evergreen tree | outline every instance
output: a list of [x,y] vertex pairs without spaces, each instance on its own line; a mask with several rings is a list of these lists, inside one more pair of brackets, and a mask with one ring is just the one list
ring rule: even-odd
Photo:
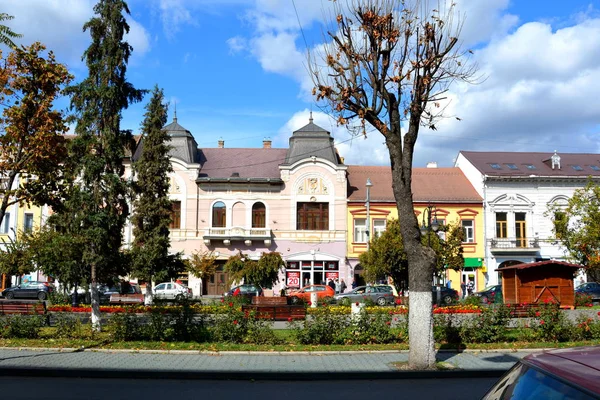
[[179,259],[179,255],[169,255],[170,240],[169,233],[171,202],[168,195],[169,185],[169,174],[172,170],[169,154],[170,147],[168,143],[171,139],[163,128],[167,120],[167,107],[164,103],[163,91],[155,86],[152,98],[146,107],[147,111],[142,126],[142,138],[140,144],[142,151],[140,158],[134,162],[133,167],[134,174],[137,178],[132,185],[136,196],[134,203],[134,213],[132,219],[134,239],[132,250],[133,275],[146,281],[146,303],[152,303],[152,279],[164,280],[176,277],[184,265]]
[[122,163],[125,147],[131,143],[131,133],[120,130],[121,112],[131,103],[141,101],[144,91],[135,89],[126,79],[126,68],[133,48],[122,38],[130,30],[123,13],[130,14],[127,4],[122,0],[100,0],[94,7],[95,15],[82,28],[90,33],[92,42],[84,54],[89,74],[82,82],[68,89],[72,96],[71,105],[77,115],[76,138],[69,144],[71,161],[68,165],[73,181],[64,212],[55,215],[53,222],[60,232],[79,236],[85,243],[81,252],[81,262],[90,269],[92,304],[92,325],[98,332],[101,328],[98,289],[98,281],[114,278],[114,274],[125,272],[120,248],[122,243],[122,231],[128,215],[128,183],[123,178],[124,167]]

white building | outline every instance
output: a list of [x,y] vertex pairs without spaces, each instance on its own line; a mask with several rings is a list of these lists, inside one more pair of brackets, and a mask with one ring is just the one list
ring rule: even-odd
[[590,178],[600,181],[600,154],[505,152],[482,152],[460,151],[454,166],[459,167],[484,200],[484,229],[486,277],[487,285],[502,283],[497,268],[503,265],[552,259],[565,260],[567,256],[565,250],[556,239],[553,230],[554,213],[549,212],[551,206],[564,207],[576,189],[584,188]]

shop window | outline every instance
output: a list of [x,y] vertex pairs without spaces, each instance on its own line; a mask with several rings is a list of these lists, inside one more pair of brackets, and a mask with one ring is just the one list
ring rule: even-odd
[[219,201],[214,204],[212,210],[212,227],[226,227],[226,207],[223,202]]
[[299,202],[297,205],[297,230],[329,230],[328,209],[329,203],[305,202]]

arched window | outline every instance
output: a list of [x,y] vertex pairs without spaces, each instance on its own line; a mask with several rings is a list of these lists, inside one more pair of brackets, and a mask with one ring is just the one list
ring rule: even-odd
[[212,227],[226,227],[226,207],[224,203],[219,201],[220,202],[216,202],[213,206],[212,217]]
[[256,202],[252,207],[252,228],[266,228],[266,210],[265,205],[261,202]]

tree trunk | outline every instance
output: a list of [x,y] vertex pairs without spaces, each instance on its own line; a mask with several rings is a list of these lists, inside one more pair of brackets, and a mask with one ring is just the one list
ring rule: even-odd
[[91,316],[92,330],[96,332],[100,332],[102,327],[101,326],[101,317],[98,286],[96,275],[96,265],[94,262],[91,267]]
[[435,367],[435,356],[433,330],[432,285],[433,273],[436,260],[435,252],[430,248],[422,245],[418,221],[414,211],[411,186],[412,180],[412,156],[417,129],[410,125],[407,136],[414,135],[412,139],[405,137],[403,149],[398,115],[392,115],[399,123],[390,126],[397,126],[397,131],[392,132],[386,136],[386,141],[390,154],[393,188],[398,210],[398,214],[403,243],[408,262],[409,294],[409,366],[414,369],[429,369]]
[[145,293],[144,300],[144,304],[148,306],[153,304],[153,296],[152,279],[149,279],[146,283]]

